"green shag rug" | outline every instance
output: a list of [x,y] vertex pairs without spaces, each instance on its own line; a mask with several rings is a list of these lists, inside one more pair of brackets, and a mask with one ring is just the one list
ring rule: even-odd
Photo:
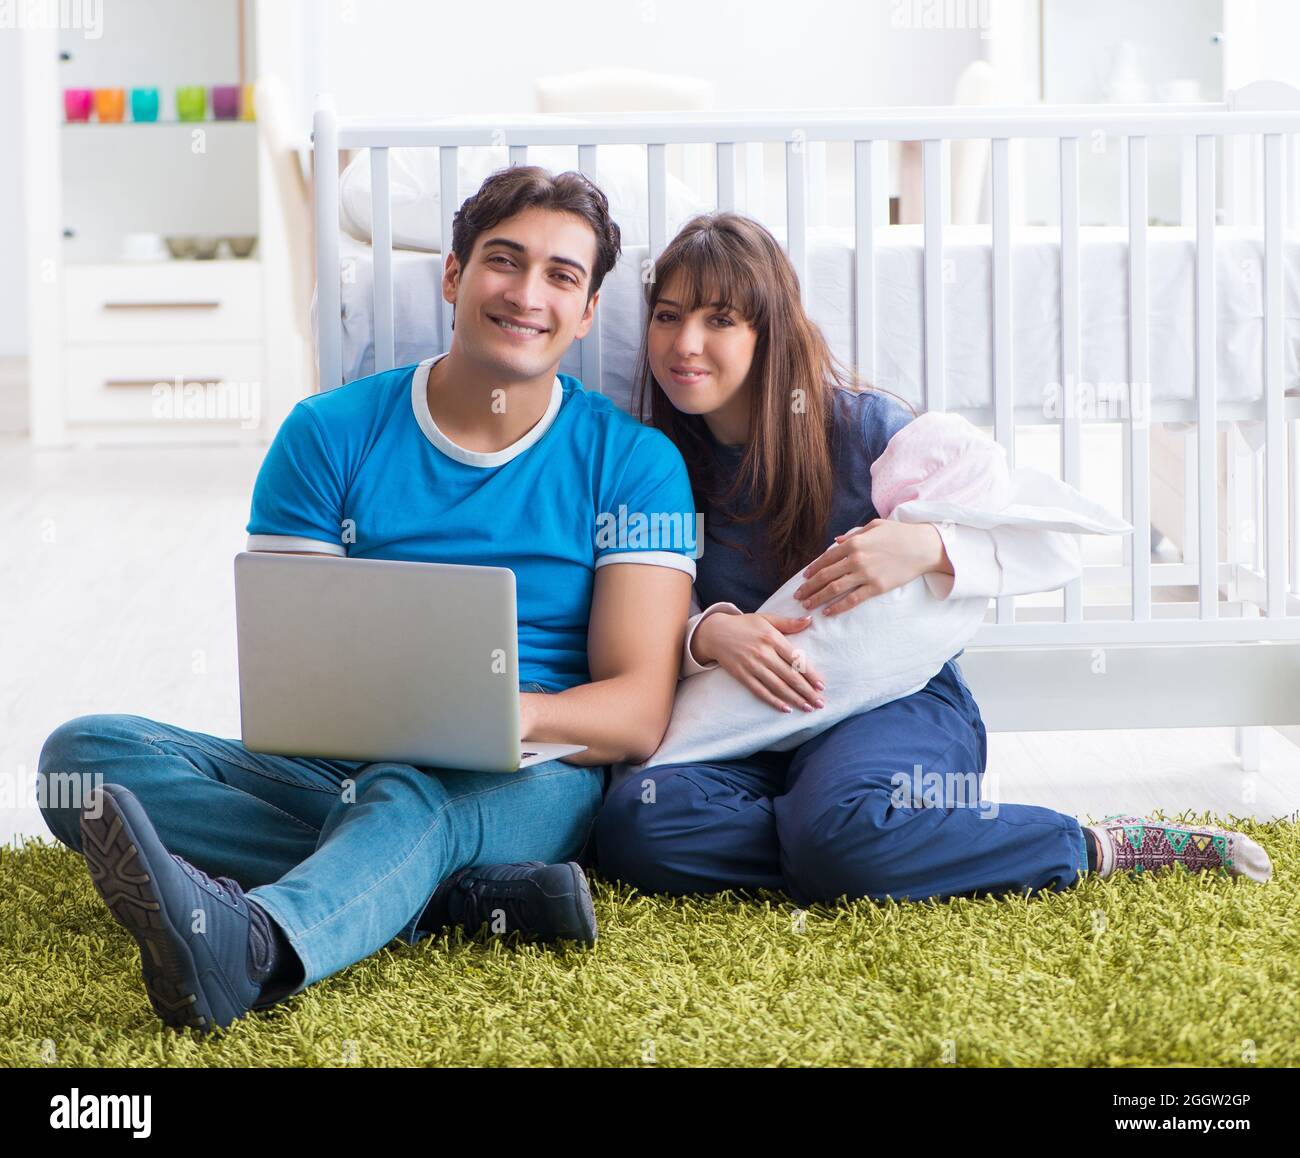
[[138,949],[95,894],[78,854],[36,840],[0,853],[0,1066],[812,1066],[828,1064],[911,1066],[1292,1066],[1300,1064],[1300,850],[1294,818],[1266,823],[1201,816],[1199,820],[1245,831],[1267,848],[1276,872],[1268,884],[1184,872],[1088,880],[1070,890],[1036,896],[897,903],[864,901],[803,911],[778,894],[669,900],[593,879],[601,940],[593,950],[550,948],[455,932],[409,946],[399,940],[273,1009],[246,1017],[209,1038],[169,1030],[154,1015],[141,984]]

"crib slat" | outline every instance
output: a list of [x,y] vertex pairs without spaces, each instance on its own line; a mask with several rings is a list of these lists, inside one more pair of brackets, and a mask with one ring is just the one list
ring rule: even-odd
[[662,144],[649,144],[647,148],[648,258],[655,262],[667,243],[666,166],[666,146]]
[[[993,305],[992,332],[994,408],[994,438],[1005,450],[1008,467],[1014,470],[1016,457],[1016,432],[1014,414],[1014,385],[1012,373],[1011,314],[1011,187],[1009,169],[1009,142],[1005,139],[993,139],[991,147],[991,229],[992,237],[991,272]],[[1015,596],[1001,596],[996,599],[996,623],[1010,623],[1014,621]]]
[[1283,199],[1282,138],[1280,134],[1267,134],[1264,138],[1264,279],[1265,357],[1264,370],[1266,443],[1265,448],[1265,566],[1267,615],[1274,617],[1285,614],[1286,557],[1285,491],[1287,471],[1283,387],[1283,281],[1284,277],[1282,223]]
[[748,216],[762,219],[765,214],[764,191],[765,143],[761,141],[754,141],[744,144],[746,181],[745,200],[745,211]]
[[808,176],[807,182],[808,198],[808,221],[815,228],[822,228],[826,222],[827,152],[827,142],[818,140],[807,142],[806,149]]
[[1194,220],[1197,188],[1196,167],[1196,145],[1190,136],[1182,136],[1180,142],[1180,224],[1186,226]]
[[717,208],[721,211],[733,212],[736,207],[736,145],[730,142],[721,142],[716,145],[716,168]]
[[392,369],[395,364],[392,263],[392,245],[389,156],[387,147],[370,149],[372,224],[374,347],[374,371],[380,372]]
[[873,207],[873,220],[879,225],[888,226],[890,222],[890,183],[889,152],[890,142],[886,140],[877,140],[873,142],[871,160],[875,203]]
[[1217,420],[1216,339],[1215,314],[1215,137],[1198,134],[1196,141],[1196,340],[1199,581],[1199,606],[1201,619],[1218,618]]
[[1005,449],[1009,467],[1015,468],[1014,384],[1012,378],[1011,315],[1011,193],[1009,169],[1009,141],[995,138],[992,143],[992,260],[994,412],[994,437]]
[[785,154],[786,162],[786,187],[787,251],[799,281],[801,299],[806,309],[809,299],[806,252],[807,201],[806,154],[807,142],[801,138],[786,142]]
[[511,167],[522,166],[528,163],[527,159],[528,149],[528,145],[509,145],[508,150],[509,160],[508,162]]
[[[1081,482],[1081,425],[1078,413],[1080,373],[1079,258],[1079,223],[1078,138],[1061,138],[1060,143],[1060,194],[1061,198],[1060,277],[1061,332],[1063,417],[1061,451],[1062,479],[1078,489]],[[1064,588],[1064,618],[1068,623],[1082,620],[1082,581],[1075,578]]]
[[943,239],[945,222],[943,216],[945,174],[941,140],[933,139],[923,141],[923,196],[924,384],[923,405],[925,410],[946,410],[945,386],[943,285],[944,262]]
[[876,375],[875,313],[875,242],[873,213],[874,197],[872,163],[872,141],[854,141],[854,366],[859,377],[874,384]]
[[[649,144],[647,148],[647,201],[648,213],[647,258],[652,267],[665,247],[667,239],[666,180],[666,147],[662,144]],[[638,298],[638,308],[642,331],[646,328],[648,306],[645,293],[641,293]],[[643,271],[643,285],[649,275],[649,271]]]
[[339,154],[337,117],[331,102],[321,99],[313,112],[313,147],[315,171],[315,230],[319,252],[317,276],[317,314],[319,361],[319,388],[323,393],[342,384],[342,346],[341,273],[339,247],[338,165]]
[[1223,221],[1225,225],[1234,226],[1241,224],[1242,212],[1238,197],[1237,182],[1241,173],[1241,158],[1239,154],[1239,137],[1230,133],[1222,138],[1224,184],[1223,185]]
[[1149,292],[1147,255],[1148,191],[1148,146],[1146,137],[1131,137],[1128,141],[1128,192],[1127,205],[1129,253],[1128,274],[1129,316],[1128,416],[1126,426],[1129,468],[1128,518],[1134,528],[1130,541],[1132,620],[1143,623],[1151,621],[1150,475],[1150,433]]
[[[584,387],[590,390],[603,393],[602,338],[602,310],[596,308],[593,323],[586,337],[579,340],[580,352],[581,376]],[[597,145],[578,145],[579,171],[594,183],[598,184],[597,159]]]
[[1293,229],[1296,225],[1297,194],[1300,190],[1297,184],[1297,164],[1296,133],[1284,134],[1286,159],[1286,189],[1284,222],[1287,229]]
[[1300,420],[1290,419],[1285,423],[1288,433],[1288,452],[1291,465],[1290,518],[1289,566],[1290,589],[1293,594],[1300,596]]
[[[440,208],[443,263],[445,267],[447,257],[452,251],[452,219],[460,204],[458,176],[458,148],[449,146],[441,146],[439,152]],[[453,305],[441,297],[441,281],[439,287],[439,337],[441,348],[445,351],[451,349]]]

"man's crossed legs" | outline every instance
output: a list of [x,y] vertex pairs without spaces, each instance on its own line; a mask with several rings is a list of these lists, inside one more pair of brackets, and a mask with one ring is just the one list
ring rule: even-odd
[[[140,845],[141,865],[128,865],[118,881],[140,878],[148,848],[153,847],[152,876],[174,876],[173,895],[196,898],[203,912],[173,914],[183,939],[209,935],[203,922],[242,914],[244,944],[265,912],[298,959],[281,999],[368,956],[397,936],[411,944],[447,921],[425,916],[438,885],[467,867],[536,860],[550,865],[583,857],[601,803],[604,770],[552,761],[505,775],[252,753],[239,743],[129,714],[78,716],[57,728],[42,747],[38,773],[41,810],[58,840],[86,855],[94,879],[103,848],[83,849],[83,811],[96,844]],[[158,951],[138,935],[151,999],[149,954]],[[226,878],[225,886],[196,884],[202,875]],[[119,910],[99,879],[96,886],[120,920]],[[202,872],[180,876],[177,857]],[[218,943],[210,936],[202,950]]]

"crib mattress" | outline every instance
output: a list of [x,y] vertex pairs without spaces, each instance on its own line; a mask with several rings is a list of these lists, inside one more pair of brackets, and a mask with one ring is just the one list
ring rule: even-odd
[[[987,228],[946,229],[943,294],[946,408],[983,410],[992,404],[991,250]],[[1017,229],[1012,241],[1012,373],[1016,405],[1039,409],[1061,376],[1059,233],[1049,227]],[[923,249],[921,226],[893,226],[876,230],[876,370],[872,382],[922,407],[924,378]],[[1179,227],[1152,227],[1148,232],[1151,401],[1187,401],[1195,398],[1195,231]],[[1220,227],[1216,235],[1216,352],[1218,397],[1222,401],[1250,402],[1261,398],[1263,375],[1263,242],[1259,236]],[[1103,398],[1120,396],[1128,377],[1127,230],[1121,227],[1083,228],[1079,246],[1080,378]],[[643,291],[639,271],[647,249],[626,246],[617,267],[606,277],[598,308],[602,321],[603,391],[626,408],[642,325]],[[853,235],[848,229],[811,231],[807,245],[810,312],[838,357],[853,365]],[[436,350],[441,254],[397,249],[393,261],[396,365],[414,363]],[[373,265],[369,246],[344,236],[340,249],[351,270],[342,285],[343,369],[345,382],[374,371]],[[1284,387],[1288,394],[1300,394],[1297,342],[1300,338],[1300,240],[1284,240]],[[576,343],[562,362],[562,372],[581,376]]]

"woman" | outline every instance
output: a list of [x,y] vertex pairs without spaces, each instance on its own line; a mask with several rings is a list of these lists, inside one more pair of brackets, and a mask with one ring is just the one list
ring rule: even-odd
[[[797,634],[818,614],[835,614],[923,575],[940,598],[1024,593],[1002,581],[1002,569],[1013,555],[1050,589],[1073,577],[1076,555],[1062,533],[1010,528],[990,531],[878,520],[870,498],[871,464],[913,414],[886,393],[861,387],[839,366],[801,304],[797,276],[779,244],[760,224],[735,214],[717,213],[689,221],[656,262],[638,374],[638,407],[682,452],[705,520],[707,542],[697,564],[696,588],[704,611],[690,622],[683,659],[683,678],[719,665],[775,710],[817,712],[824,687],[817,672],[796,661]],[[987,757],[985,725],[954,658],[919,692],[837,723],[795,749],[717,763],[657,766],[613,785],[596,824],[600,871],[649,891],[677,894],[763,888],[785,891],[801,904],[860,897],[910,899],[1064,889],[1085,873],[1184,865],[1267,880],[1272,870],[1264,850],[1241,834],[1122,816],[1089,828],[1049,808],[959,798],[962,783],[980,783]],[[754,612],[770,594],[811,559],[799,597],[810,615],[795,621]],[[898,773],[916,776],[917,789],[900,801]],[[934,772],[945,785],[942,801],[933,795]]]

